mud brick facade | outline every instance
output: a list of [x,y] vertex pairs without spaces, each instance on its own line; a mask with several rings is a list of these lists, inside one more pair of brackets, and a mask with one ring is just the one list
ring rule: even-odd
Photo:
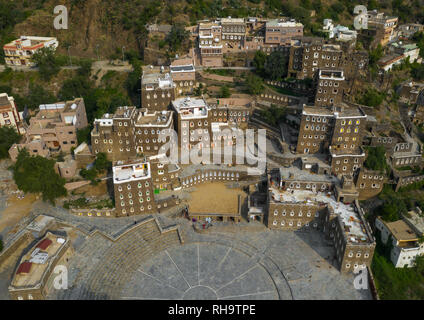
[[141,107],[154,111],[158,111],[167,110],[172,100],[176,99],[176,86],[169,71],[169,67],[161,67],[145,66],[143,69],[143,74],[141,80]]
[[113,168],[113,175],[114,193],[116,212],[116,216],[125,216],[139,214],[147,214],[156,212],[156,207],[154,197],[154,189],[152,181],[151,167],[149,162],[135,161],[131,161],[127,162],[116,162]]
[[345,82],[346,84],[344,74],[342,70],[327,70],[323,69],[318,72],[315,79],[316,89],[315,93],[314,106],[330,106],[339,105],[342,101],[344,90]]
[[91,133],[92,150],[94,154],[104,152],[111,161],[126,160],[132,159],[142,155],[155,155],[160,153],[161,146],[170,141],[171,133],[173,129],[173,118],[172,111],[150,111],[144,108],[140,109],[132,107],[119,107],[114,115],[106,114],[100,119],[94,120],[94,127]]
[[375,196],[381,192],[383,188],[384,184],[387,180],[386,176],[383,172],[374,171],[363,168],[361,168],[355,178],[355,182],[356,188],[359,193],[359,199],[362,200],[370,198]]

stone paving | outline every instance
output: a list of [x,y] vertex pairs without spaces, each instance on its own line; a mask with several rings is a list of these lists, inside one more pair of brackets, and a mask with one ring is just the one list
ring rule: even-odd
[[[80,217],[69,214],[66,210],[38,202],[34,204],[33,215],[46,214],[78,227],[76,239],[72,242],[76,253],[69,262],[69,289],[51,292],[48,299],[285,299],[372,299],[369,290],[356,290],[353,286],[353,275],[341,275],[334,263],[334,247],[324,239],[322,233],[313,231],[306,233],[269,230],[262,224],[255,222],[251,223],[243,222],[236,225],[229,223],[217,223],[206,233],[195,233],[190,222],[182,218],[175,219],[163,214],[155,215],[162,225],[166,226],[177,223],[182,231],[185,243],[181,246],[175,234],[161,238],[153,229],[146,229],[126,235],[114,242],[99,234],[90,237],[89,233],[96,229],[110,236],[115,237],[134,224],[135,220],[139,222],[148,217],[142,216],[123,218],[98,218]],[[10,269],[0,274],[0,299],[4,299],[8,296],[6,290],[11,276]],[[23,229],[30,220],[28,216],[19,228]]]

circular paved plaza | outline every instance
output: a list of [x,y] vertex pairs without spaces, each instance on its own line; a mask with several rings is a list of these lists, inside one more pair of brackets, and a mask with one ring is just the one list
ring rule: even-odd
[[279,299],[279,294],[272,277],[258,259],[231,247],[214,243],[193,243],[182,246],[170,248],[160,253],[140,266],[122,292],[121,298],[126,299],[176,299],[199,300],[208,299],[212,300],[221,299]]

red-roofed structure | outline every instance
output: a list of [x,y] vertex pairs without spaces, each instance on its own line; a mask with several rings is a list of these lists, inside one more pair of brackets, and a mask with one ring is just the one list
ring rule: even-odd
[[47,238],[43,240],[37,245],[37,249],[38,248],[42,250],[46,250],[49,246],[51,243],[52,245],[52,240],[51,240]]
[[17,270],[16,274],[27,273],[29,273],[32,265],[32,263],[28,261],[24,261],[26,262],[21,263]]

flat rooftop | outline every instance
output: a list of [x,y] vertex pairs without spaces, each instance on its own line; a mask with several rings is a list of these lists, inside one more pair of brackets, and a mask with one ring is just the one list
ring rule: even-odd
[[403,218],[412,225],[413,225],[416,230],[419,234],[419,236],[423,236],[421,235],[424,234],[424,220],[423,216],[418,213],[418,212],[411,210],[412,211],[408,211],[408,215],[405,215]]
[[151,174],[150,165],[148,162],[127,162],[123,163],[122,161],[118,161],[112,168],[113,172],[113,180],[114,184],[127,183],[132,181],[145,180],[151,178]]
[[332,175],[311,173],[311,172],[307,170],[303,170],[295,166],[287,168],[283,167],[279,169],[280,176],[283,181],[302,181],[321,182],[325,182],[337,184],[340,181],[336,177]]
[[337,202],[334,196],[329,193],[314,192],[307,190],[300,190],[288,189],[284,191],[272,187],[268,189],[271,192],[273,201],[275,202],[302,203],[306,205],[325,204],[332,208],[335,214],[340,217],[345,227],[345,232],[349,241],[354,243],[367,241],[369,240],[366,232],[364,224],[355,209],[354,205]]
[[172,118],[172,111],[156,111],[149,113],[148,110],[141,110],[138,115],[137,118],[135,125],[138,126],[148,127],[152,126],[156,127],[160,126],[167,127],[169,126]]
[[398,221],[391,222],[387,222],[383,221],[383,222],[396,240],[399,241],[418,241],[418,237],[416,233],[408,226],[406,222],[402,220],[398,220]]
[[199,98],[182,97],[171,102],[177,112],[181,115],[182,118],[206,118],[209,108],[206,103],[204,99]]

